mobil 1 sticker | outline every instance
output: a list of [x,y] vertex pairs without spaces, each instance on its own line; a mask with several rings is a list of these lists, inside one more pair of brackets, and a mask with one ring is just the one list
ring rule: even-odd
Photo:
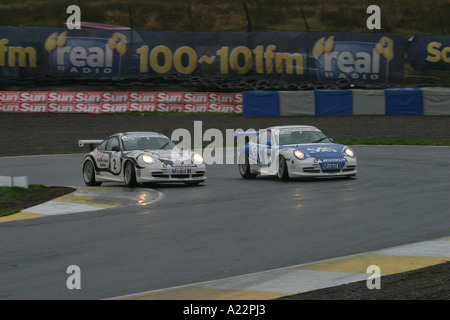
[[177,169],[172,169],[172,174],[189,174],[191,173],[191,169],[187,168],[175,168]]

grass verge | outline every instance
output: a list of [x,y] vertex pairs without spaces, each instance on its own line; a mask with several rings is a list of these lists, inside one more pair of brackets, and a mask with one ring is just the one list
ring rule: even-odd
[[29,188],[15,187],[0,187],[0,217],[7,216],[21,211],[25,209],[45,202],[74,191],[74,188],[64,187],[49,187],[41,185],[30,185]]
[[333,140],[337,143],[348,145],[407,145],[428,146],[450,146],[450,142],[444,141],[415,140],[398,139],[386,138],[379,137],[377,138],[337,138]]

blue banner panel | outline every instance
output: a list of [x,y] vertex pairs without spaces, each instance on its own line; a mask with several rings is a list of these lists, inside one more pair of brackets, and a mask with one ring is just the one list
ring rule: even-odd
[[316,115],[352,115],[352,90],[315,90],[316,111]]
[[385,89],[386,107],[386,115],[410,114],[423,115],[423,100],[422,91],[419,89]]
[[247,91],[243,93],[243,116],[279,116],[279,110],[278,93],[270,91]]
[[418,70],[450,70],[450,35],[415,35],[409,43],[407,51],[408,55],[408,59],[412,67]]
[[404,70],[404,34],[291,32],[169,32],[118,30],[15,27],[0,27],[0,77],[16,78],[30,76],[58,75],[68,77],[85,77],[108,78],[160,76],[174,75],[186,77],[213,77],[220,76],[239,77],[255,75],[271,79],[281,79],[289,81],[335,81],[343,79],[368,83],[402,83]]

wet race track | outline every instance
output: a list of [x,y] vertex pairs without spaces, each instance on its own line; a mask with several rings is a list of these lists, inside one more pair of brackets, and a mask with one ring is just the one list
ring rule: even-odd
[[[204,185],[196,186],[175,185],[151,186],[163,195],[151,204],[113,208],[97,211],[59,215],[0,223],[0,299],[104,299],[141,292],[230,277],[370,251],[431,239],[448,236],[449,174],[448,167],[449,147],[385,146],[353,146],[358,158],[359,172],[356,178],[280,182],[274,178],[264,177],[246,181],[240,177],[237,165],[209,165],[207,171],[208,180]],[[28,175],[30,183],[79,187],[83,186],[80,166],[81,154],[14,157],[0,158],[0,175]],[[82,290],[67,290],[67,267],[76,264],[81,270]],[[122,185],[104,183],[102,187],[122,188]]]

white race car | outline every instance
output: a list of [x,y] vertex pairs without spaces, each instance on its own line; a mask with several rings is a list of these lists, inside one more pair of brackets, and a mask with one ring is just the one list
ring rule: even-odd
[[333,143],[333,139],[327,138],[318,128],[311,126],[275,126],[256,132],[243,134],[253,136],[246,144],[239,149],[238,157],[239,169],[241,176],[246,179],[255,177],[259,175],[276,175],[281,180],[288,180],[288,178],[350,176],[355,176],[357,172],[357,163],[354,151],[347,146]]
[[[90,145],[92,151],[84,156],[81,164],[83,179],[88,186],[97,186],[105,182],[122,182],[131,187],[141,183],[154,182],[182,182],[186,184],[198,184],[206,180],[206,168],[202,157],[197,153],[180,149],[169,138],[162,134],[151,132],[129,132],[115,134],[104,140],[79,140],[79,146]],[[93,150],[95,144],[99,145]]]

